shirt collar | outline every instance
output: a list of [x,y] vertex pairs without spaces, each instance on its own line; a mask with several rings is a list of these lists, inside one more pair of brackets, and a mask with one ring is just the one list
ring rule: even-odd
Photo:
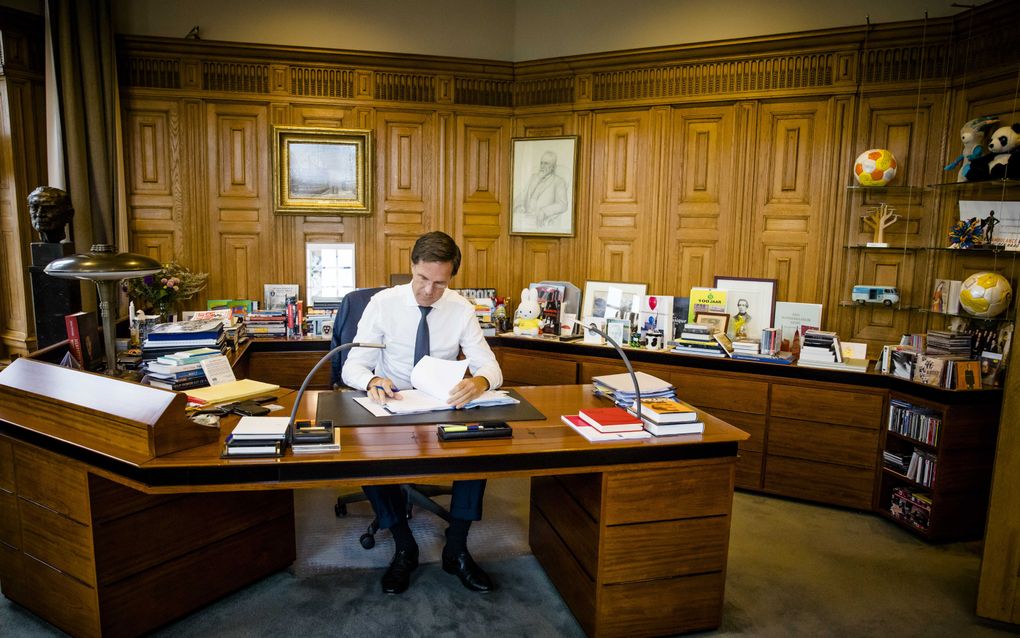
[[[399,288],[405,289],[400,293],[403,297],[405,305],[409,306],[418,307],[418,305],[413,292],[412,285],[409,283],[400,285]],[[444,305],[452,291],[447,287],[440,298],[432,304],[432,308],[438,308]]]

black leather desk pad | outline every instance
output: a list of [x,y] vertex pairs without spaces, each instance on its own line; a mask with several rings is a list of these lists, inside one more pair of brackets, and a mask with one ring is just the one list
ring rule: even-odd
[[452,409],[404,415],[391,415],[378,418],[353,400],[367,395],[363,392],[357,391],[322,393],[318,395],[316,420],[332,419],[336,427],[404,425],[447,423],[470,423],[482,421],[512,421],[545,420],[544,415],[513,389],[508,389],[509,394],[521,403],[515,404],[456,410]]

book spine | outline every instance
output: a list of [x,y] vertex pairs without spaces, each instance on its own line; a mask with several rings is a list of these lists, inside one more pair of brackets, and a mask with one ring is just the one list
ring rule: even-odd
[[67,315],[65,318],[65,326],[68,338],[69,349],[72,355],[77,361],[82,368],[84,368],[84,362],[82,352],[82,347],[81,338],[77,315]]

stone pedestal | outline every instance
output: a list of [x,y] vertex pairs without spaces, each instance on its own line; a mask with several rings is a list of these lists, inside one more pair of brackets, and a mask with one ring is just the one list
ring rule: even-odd
[[80,284],[78,280],[54,278],[44,273],[45,266],[54,260],[74,253],[74,246],[70,243],[57,243],[33,242],[31,246],[32,264],[29,268],[33,295],[37,342],[40,349],[68,338],[63,317],[81,310],[81,299]]

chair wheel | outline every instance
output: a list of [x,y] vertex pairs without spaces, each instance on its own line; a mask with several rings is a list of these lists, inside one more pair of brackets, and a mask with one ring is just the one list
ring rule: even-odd
[[368,533],[366,533],[360,536],[359,541],[363,548],[367,550],[373,548],[375,545],[375,541],[374,536]]
[[343,517],[347,516],[348,512],[347,508],[346,503],[340,502],[338,501],[334,508],[337,517]]

